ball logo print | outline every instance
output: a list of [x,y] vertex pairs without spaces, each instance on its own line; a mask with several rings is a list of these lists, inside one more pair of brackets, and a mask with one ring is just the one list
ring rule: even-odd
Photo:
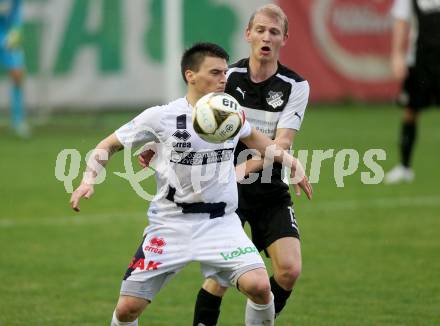
[[225,93],[209,93],[201,98],[196,104],[193,109],[192,118],[194,129],[199,136],[204,140],[211,143],[222,143],[236,136],[240,130],[244,122],[244,115],[238,102],[231,96]]

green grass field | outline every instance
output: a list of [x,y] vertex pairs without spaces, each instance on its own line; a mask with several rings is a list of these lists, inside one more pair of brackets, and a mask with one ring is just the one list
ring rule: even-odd
[[[54,118],[50,125],[36,129],[33,138],[25,141],[16,139],[4,128],[0,129],[0,146],[2,150],[0,162],[0,326],[25,325],[108,325],[118,295],[121,278],[140,240],[146,221],[145,211],[148,204],[135,195],[128,182],[110,172],[124,170],[121,155],[111,162],[105,183],[96,187],[95,197],[82,203],[81,214],[75,214],[68,206],[69,195],[54,175],[56,155],[64,148],[77,148],[83,157],[100,139],[134,115],[113,113],[102,115],[74,115]],[[361,184],[360,173],[367,170],[361,161],[357,173],[344,178],[345,188],[337,188],[333,176],[334,159],[323,161],[319,184],[314,184],[315,198],[309,203],[304,196],[296,200],[296,211],[302,234],[303,258],[303,273],[293,296],[276,325],[440,325],[440,206],[439,173],[440,111],[432,110],[422,115],[414,165],[417,177],[413,184],[393,186]],[[387,152],[387,160],[381,163],[386,170],[393,166],[397,158],[396,148],[400,111],[384,106],[343,105],[310,108],[296,143],[296,149],[357,149],[361,155],[370,148],[384,148]],[[158,296],[140,319],[140,325],[191,325],[194,300],[202,280],[197,264],[192,264],[174,279]],[[219,325],[243,325],[245,299],[233,288],[224,299]]]

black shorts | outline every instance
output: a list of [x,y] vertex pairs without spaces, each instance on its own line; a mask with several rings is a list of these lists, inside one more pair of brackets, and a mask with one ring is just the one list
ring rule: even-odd
[[436,66],[432,66],[421,65],[408,68],[408,73],[403,83],[401,91],[398,98],[398,104],[404,107],[409,108],[415,111],[418,111],[433,105],[440,105],[440,67]]
[[265,250],[270,244],[279,239],[285,237],[294,237],[300,240],[299,229],[295,218],[295,214],[291,202],[278,203],[275,205],[269,205],[263,208],[261,207],[253,209],[238,209],[237,213],[242,221],[242,223],[248,222],[251,228],[252,240],[256,247],[260,251]]

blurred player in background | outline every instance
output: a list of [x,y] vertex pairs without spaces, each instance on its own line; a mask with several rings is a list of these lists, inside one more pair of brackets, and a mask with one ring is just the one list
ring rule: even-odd
[[[246,32],[246,39],[250,46],[250,57],[239,61],[229,68],[226,92],[235,97],[242,106],[251,125],[271,138],[284,149],[289,150],[303,120],[309,96],[309,84],[300,76],[278,62],[280,49],[288,39],[288,20],[281,8],[272,3],[258,8],[251,17]],[[283,180],[281,165],[275,164],[272,171],[262,172],[263,159],[246,161],[246,170],[259,171],[258,180],[250,184],[238,184],[239,198],[239,214],[243,222],[247,221],[251,228],[253,241],[259,251],[264,250],[271,259],[274,275],[269,278],[275,302],[275,314],[279,314],[285,305],[300,274],[302,264],[298,225],[295,218],[288,186]],[[207,279],[197,297],[193,325],[217,325],[222,297],[227,289],[211,279]],[[247,149],[246,145],[240,142],[236,150],[236,159],[242,150]],[[264,174],[271,175],[271,179],[262,182]]]
[[[88,162],[86,173],[82,183],[72,194],[71,203],[73,209],[79,212],[79,202],[82,197],[89,198],[93,193],[93,188],[99,169],[105,166],[111,155],[124,147],[138,146],[152,141],[158,144],[156,180],[158,191],[148,210],[149,225],[144,232],[144,238],[129,267],[122,283],[119,300],[111,322],[112,326],[135,326],[141,313],[165,284],[191,261],[199,261],[204,276],[214,278],[223,286],[236,286],[248,297],[245,320],[246,325],[273,325],[274,315],[274,305],[268,276],[262,259],[243,229],[236,213],[238,198],[232,152],[240,139],[248,146],[264,153],[267,147],[276,144],[245,122],[238,135],[229,141],[221,144],[207,143],[197,136],[192,125],[192,108],[202,96],[213,91],[220,92],[225,90],[228,54],[221,48],[212,43],[199,43],[184,52],[181,63],[182,74],[187,85],[187,95],[164,106],[157,106],[146,110],[99,143]],[[299,184],[310,199],[311,189],[300,163],[277,145],[276,161],[286,163],[291,169],[292,173],[299,172],[301,176]],[[212,178],[199,184],[200,189],[196,191],[193,175],[207,168],[207,163],[216,170]],[[186,133],[190,152],[181,150],[174,136],[177,130]],[[199,160],[194,158],[196,154],[217,158],[213,161]],[[219,182],[220,171],[226,182]],[[164,248],[159,251],[151,249]]]
[[26,138],[29,134],[29,127],[26,121],[26,117],[23,98],[24,56],[21,46],[22,4],[22,0],[0,0],[0,64],[8,71],[12,84],[10,96],[11,118],[12,127],[17,135]]
[[[395,0],[392,10],[394,21],[392,36],[392,43],[391,66],[394,77],[399,80],[404,79],[401,92],[398,101],[404,108],[400,139],[400,149],[401,163],[386,174],[385,182],[390,184],[402,182],[411,182],[414,178],[414,173],[411,167],[411,161],[417,134],[417,123],[421,110],[431,105],[440,105],[440,1],[404,0]],[[408,52],[406,46],[409,40],[410,44]],[[412,39],[408,39],[411,34]]]

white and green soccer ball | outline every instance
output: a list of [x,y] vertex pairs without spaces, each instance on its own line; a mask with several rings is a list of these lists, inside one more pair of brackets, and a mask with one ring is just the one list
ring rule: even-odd
[[225,93],[209,93],[198,100],[193,109],[192,118],[194,129],[199,136],[204,140],[211,143],[221,143],[236,136],[240,130],[245,120],[244,114],[240,105],[235,98]]

